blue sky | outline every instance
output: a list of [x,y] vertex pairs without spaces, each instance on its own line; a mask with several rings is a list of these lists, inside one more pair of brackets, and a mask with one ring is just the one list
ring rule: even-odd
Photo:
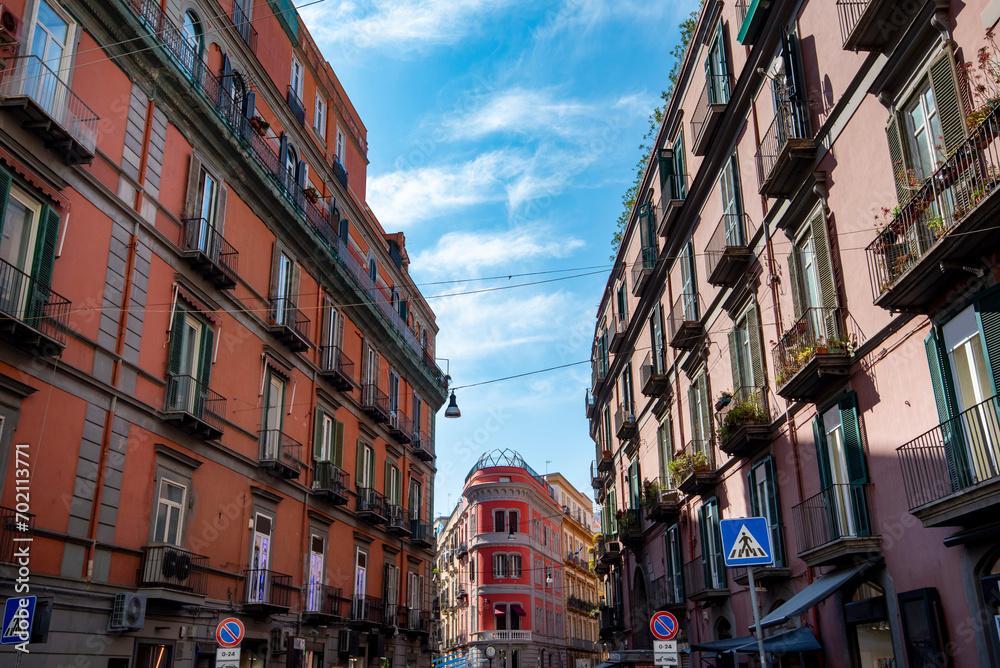
[[[405,231],[412,276],[427,297],[571,277],[534,285],[430,300],[440,327],[437,356],[449,359],[453,387],[589,359],[596,311],[609,270],[610,243],[623,192],[629,187],[648,118],[667,82],[679,21],[696,7],[695,1],[577,0],[538,3],[509,0],[328,0],[301,10],[302,17],[345,87],[367,127],[369,144],[368,203],[388,231]],[[584,392],[590,383],[589,363],[551,372],[456,391],[462,418],[437,421],[436,515],[447,513],[458,499],[466,473],[484,450],[505,447],[517,450],[540,473],[560,471],[589,496],[589,465],[595,454],[584,413]],[[508,280],[510,274],[575,270]]]

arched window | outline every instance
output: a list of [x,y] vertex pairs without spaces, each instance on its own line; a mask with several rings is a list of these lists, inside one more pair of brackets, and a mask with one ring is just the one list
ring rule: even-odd
[[290,144],[287,145],[285,156],[285,166],[288,174],[293,177],[295,176],[298,163],[297,153],[294,147]]
[[348,219],[344,218],[340,220],[340,224],[339,235],[343,242],[347,243],[349,238],[349,223]]
[[200,19],[193,11],[187,10],[184,15],[182,31],[185,38],[193,50],[196,57],[201,58],[203,51],[204,37]]

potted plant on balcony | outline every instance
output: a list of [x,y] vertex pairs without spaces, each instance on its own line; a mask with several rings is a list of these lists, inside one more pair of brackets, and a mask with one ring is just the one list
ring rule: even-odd
[[644,482],[644,487],[643,504],[647,512],[655,508],[659,500],[659,496],[660,486],[658,482],[652,482],[647,479]]
[[315,203],[319,200],[320,194],[318,190],[313,186],[311,185],[304,188],[303,192],[305,196],[310,202]]
[[741,399],[733,403],[729,410],[721,421],[719,432],[719,437],[722,442],[726,442],[743,426],[749,424],[766,424],[770,423],[770,418],[758,396],[754,394],[744,399]]
[[260,116],[256,115],[249,119],[249,122],[254,131],[260,136],[264,136],[270,127],[270,123]]
[[715,403],[715,408],[716,412],[721,411],[725,407],[729,405],[732,400],[732,393],[728,390],[723,390],[720,394]]

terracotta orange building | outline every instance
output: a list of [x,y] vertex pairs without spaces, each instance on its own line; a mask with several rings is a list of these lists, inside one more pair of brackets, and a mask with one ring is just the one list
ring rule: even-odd
[[[364,124],[289,2],[97,1],[15,0],[0,7],[0,459],[1,463],[0,593],[9,596],[28,563],[30,594],[38,596],[30,647],[20,666],[81,665],[81,657],[109,666],[209,666],[214,661],[218,620],[234,615],[246,624],[241,666],[429,665],[430,573],[433,556],[434,415],[446,397],[447,379],[434,362],[436,320],[409,276],[404,235],[386,233],[365,203],[367,138]],[[12,645],[2,645],[0,663],[13,663]]]

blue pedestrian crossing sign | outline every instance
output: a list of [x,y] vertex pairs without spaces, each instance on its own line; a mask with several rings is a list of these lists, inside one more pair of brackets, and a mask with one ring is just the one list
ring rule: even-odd
[[769,525],[767,518],[761,517],[726,519],[720,521],[724,560],[726,567],[770,565],[774,562]]
[[5,605],[2,623],[2,635],[0,635],[0,644],[17,644],[29,642],[37,598],[36,596],[16,597],[7,598]]

